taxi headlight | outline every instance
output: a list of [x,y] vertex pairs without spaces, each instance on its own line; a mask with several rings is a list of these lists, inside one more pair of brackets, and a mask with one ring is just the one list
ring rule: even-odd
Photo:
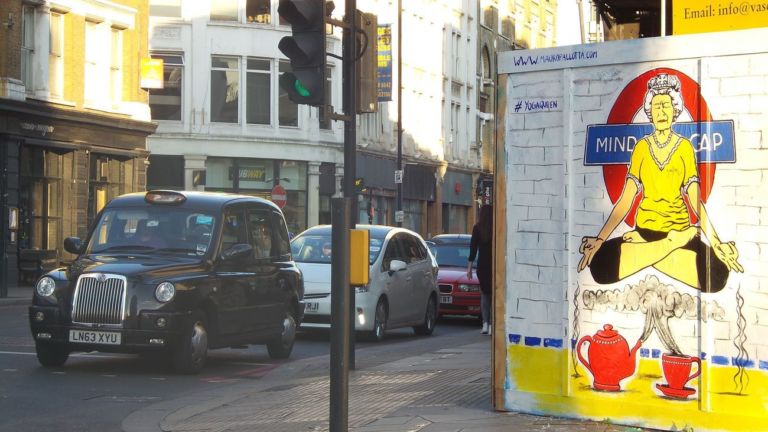
[[175,287],[172,283],[168,282],[163,282],[156,287],[155,294],[156,299],[160,302],[165,303],[173,299],[175,295]]
[[40,296],[44,297],[48,297],[52,295],[55,289],[55,281],[50,277],[47,276],[42,278],[37,282],[36,287],[36,293]]
[[460,284],[458,287],[461,292],[478,292],[479,290],[479,285]]

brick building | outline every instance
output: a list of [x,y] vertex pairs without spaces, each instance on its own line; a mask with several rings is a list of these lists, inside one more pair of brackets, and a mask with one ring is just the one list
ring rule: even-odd
[[26,261],[49,256],[53,262],[67,258],[62,247],[63,239],[70,236],[84,237],[89,224],[107,201],[120,194],[145,189],[146,138],[156,127],[150,121],[146,92],[139,88],[140,59],[148,56],[147,28],[148,10],[147,0],[83,1],[12,0],[0,3],[0,146],[0,159],[3,168],[0,189],[2,212],[2,271],[0,275],[0,296],[4,296],[7,283],[16,281],[19,269],[28,265]]

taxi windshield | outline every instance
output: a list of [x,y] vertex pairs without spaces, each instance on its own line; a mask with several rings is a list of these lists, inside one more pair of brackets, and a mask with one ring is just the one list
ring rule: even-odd
[[211,246],[211,241],[215,219],[212,215],[192,209],[172,208],[165,206],[151,206],[138,208],[111,208],[104,211],[93,231],[87,248],[86,253],[168,253],[195,256],[204,256]]

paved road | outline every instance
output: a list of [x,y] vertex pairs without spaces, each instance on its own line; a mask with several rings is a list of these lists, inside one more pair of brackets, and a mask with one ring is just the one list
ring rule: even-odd
[[[51,430],[72,431],[96,431],[119,430],[122,420],[136,410],[156,403],[181,397],[196,392],[220,389],[230,385],[259,379],[268,372],[285,364],[299,360],[322,356],[329,352],[328,331],[301,332],[290,360],[276,362],[270,359],[264,346],[251,346],[246,349],[229,349],[212,351],[209,355],[209,363],[201,374],[194,376],[175,375],[152,361],[130,355],[91,353],[73,354],[64,368],[48,369],[39,366],[34,353],[34,344],[28,330],[26,306],[0,306],[0,430],[27,431]],[[358,340],[358,349],[372,348],[381,353],[375,359],[382,362],[413,355],[415,351],[427,350],[439,346],[451,346],[451,335],[477,330],[477,321],[457,319],[441,322],[432,338],[423,338],[424,344],[401,344],[416,338],[410,330],[392,331],[382,344]],[[418,345],[405,351],[398,349],[400,345]],[[319,369],[328,368],[326,363],[315,365]]]

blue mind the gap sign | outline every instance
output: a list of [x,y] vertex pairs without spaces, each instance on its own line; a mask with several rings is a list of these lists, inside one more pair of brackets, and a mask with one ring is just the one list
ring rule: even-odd
[[[651,123],[640,123],[636,124],[614,124],[588,125],[585,149],[585,165],[597,165],[628,164],[635,145],[641,138],[653,132],[654,128]],[[694,122],[683,122],[672,124],[673,131],[690,140],[693,145],[698,163],[735,163],[734,126],[732,119],[722,121]]]

